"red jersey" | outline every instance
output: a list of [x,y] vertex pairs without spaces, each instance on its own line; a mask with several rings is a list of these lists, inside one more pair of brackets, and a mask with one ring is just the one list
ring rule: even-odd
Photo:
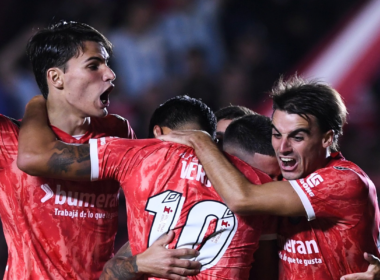
[[[92,179],[115,179],[119,181],[126,197],[127,205],[127,218],[131,250],[134,255],[144,251],[161,236],[171,230],[175,231],[175,239],[168,248],[189,248],[198,249],[200,254],[196,259],[202,263],[201,272],[196,276],[187,276],[192,279],[248,279],[250,267],[253,260],[253,254],[257,247],[263,225],[264,216],[237,217],[231,212],[211,185],[193,150],[186,146],[154,139],[132,141],[124,139],[117,139],[110,141],[103,139],[90,140]],[[255,184],[260,184],[271,181],[268,175],[253,169],[248,165],[234,157],[229,157],[237,168]]]
[[308,217],[292,218],[281,218],[278,236],[280,243],[280,279],[288,280],[303,279],[340,279],[342,275],[366,271],[369,263],[363,259],[363,253],[368,252],[379,257],[378,243],[379,229],[379,212],[375,187],[372,182],[358,166],[346,160],[338,153],[334,153],[325,168],[320,169],[303,179],[289,181],[304,205]]
[[[113,246],[117,228],[118,201],[119,185],[116,181],[94,182],[73,182],[29,176],[18,169],[15,160],[5,166],[0,172],[0,215],[2,220],[5,237],[8,245],[8,256],[7,269],[3,279],[98,279],[104,265],[113,255]],[[110,116],[100,119],[92,119],[89,131],[78,140],[55,127],[52,128],[62,141],[72,143],[87,143],[90,138],[101,137],[107,135],[113,135],[121,137],[134,137],[134,134],[126,120],[115,116]],[[13,143],[16,143],[13,153],[17,153],[17,135],[14,135]],[[2,135],[7,126],[1,126]]]
[[4,168],[8,164],[14,160],[17,156],[18,138],[19,127],[17,122],[5,116],[0,114],[0,170]]

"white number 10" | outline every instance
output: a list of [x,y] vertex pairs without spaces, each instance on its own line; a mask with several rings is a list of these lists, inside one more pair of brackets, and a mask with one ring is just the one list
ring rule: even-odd
[[[236,232],[238,224],[237,220],[234,214],[230,211],[226,205],[218,201],[210,200],[205,200],[196,203],[188,211],[186,221],[184,226],[177,241],[176,248],[187,248],[198,249],[200,254],[196,259],[202,263],[202,270],[212,267],[219,261],[227,249]],[[152,197],[148,201],[145,209],[155,216],[150,231],[148,245],[149,246],[163,234],[167,232],[171,229],[175,228],[184,204],[185,198],[178,192],[168,190]]]

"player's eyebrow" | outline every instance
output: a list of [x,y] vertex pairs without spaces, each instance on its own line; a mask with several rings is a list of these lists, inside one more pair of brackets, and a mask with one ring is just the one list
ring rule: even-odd
[[85,63],[92,60],[96,60],[97,61],[103,63],[108,61],[108,57],[105,59],[101,57],[93,56],[85,60]]
[[274,129],[277,133],[281,134],[277,128],[272,124],[271,127],[272,125],[272,129]]
[[310,135],[310,130],[306,128],[301,128],[297,129],[289,133],[289,137],[292,137],[298,134],[299,133],[303,133],[301,132],[308,134],[306,135]]
[[[293,131],[288,134],[290,138],[291,137],[292,137],[302,132],[308,134],[306,135],[310,135],[310,130],[306,128],[299,128]],[[272,124],[272,127],[277,133],[282,134],[276,127]]]

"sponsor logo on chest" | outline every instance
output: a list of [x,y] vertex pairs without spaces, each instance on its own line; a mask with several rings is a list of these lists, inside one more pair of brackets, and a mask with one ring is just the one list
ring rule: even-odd
[[306,266],[311,265],[317,265],[323,263],[322,258],[314,255],[320,253],[319,248],[315,240],[301,240],[287,239],[282,236],[278,236],[278,239],[281,250],[279,252],[279,257],[282,261],[291,265],[302,265]]
[[41,198],[41,202],[44,203],[49,200],[53,198],[54,204],[57,205],[66,205],[78,207],[92,207],[101,208],[114,207],[118,205],[118,193],[112,194],[98,194],[87,192],[70,191],[66,191],[61,189],[61,185],[57,184],[55,194],[48,184],[44,184],[40,187],[45,193],[44,197]]

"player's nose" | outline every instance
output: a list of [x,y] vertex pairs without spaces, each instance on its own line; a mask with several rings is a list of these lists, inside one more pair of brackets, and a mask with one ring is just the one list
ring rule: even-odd
[[105,71],[104,76],[104,80],[107,81],[114,81],[116,79],[116,75],[112,69],[108,66],[107,65]]

